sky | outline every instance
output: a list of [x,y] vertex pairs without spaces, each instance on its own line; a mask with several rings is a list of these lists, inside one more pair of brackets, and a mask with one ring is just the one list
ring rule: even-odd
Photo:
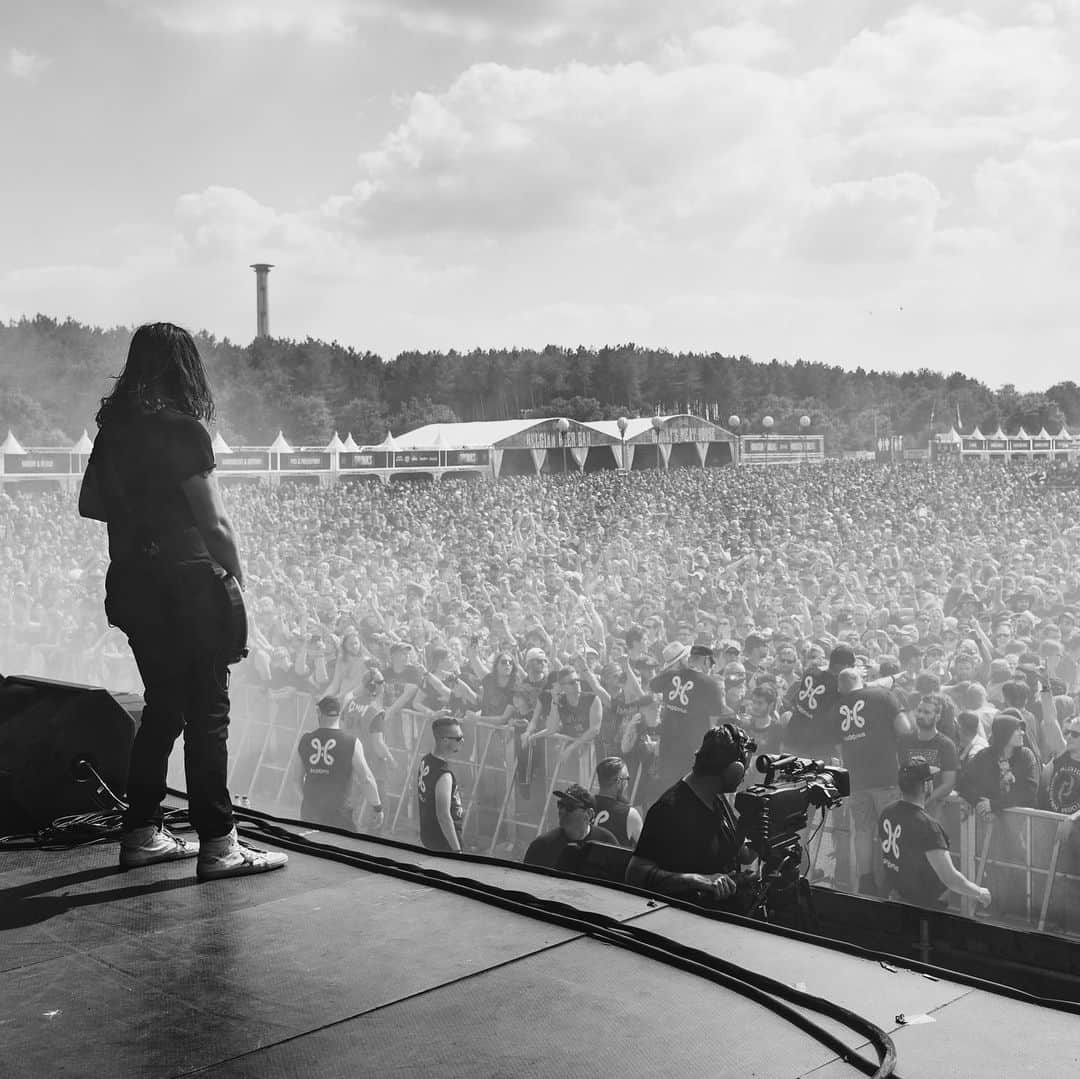
[[1074,377],[1080,336],[1080,0],[937,0],[909,5],[893,0],[684,0],[668,6],[645,0],[5,0],[0,7],[0,320],[41,313],[110,327],[164,319],[246,343],[255,333],[254,262],[270,262],[270,329],[275,336],[336,340],[392,358],[398,351],[623,344],[898,370],[926,367],[1031,390]]

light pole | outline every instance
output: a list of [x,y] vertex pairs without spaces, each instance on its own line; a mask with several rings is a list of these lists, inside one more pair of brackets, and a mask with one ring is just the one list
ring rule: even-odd
[[663,469],[663,462],[659,447],[660,439],[660,430],[663,424],[662,417],[654,415],[651,421],[651,425],[654,431],[657,456],[658,468]]
[[625,473],[629,471],[628,467],[626,447],[626,432],[628,427],[629,421],[626,416],[619,416],[616,422],[620,434],[621,444],[621,455],[622,469]]
[[769,434],[774,425],[774,418],[770,415],[765,415],[762,420],[762,426],[766,436],[765,443],[766,454],[768,454],[770,445]]
[[562,467],[564,476],[567,472],[566,457],[566,450],[567,434],[570,428],[570,422],[564,417],[560,417],[556,423],[556,427],[560,434],[560,440],[562,444]]
[[[737,440],[739,439],[738,430],[741,423],[741,418],[736,414],[731,414],[728,418],[728,426],[736,436]],[[738,459],[734,461],[737,464],[741,462],[741,441],[737,441],[738,451]]]
[[808,446],[807,437],[811,423],[811,417],[805,414],[800,417],[799,424],[802,431],[803,462],[804,468],[808,459]]

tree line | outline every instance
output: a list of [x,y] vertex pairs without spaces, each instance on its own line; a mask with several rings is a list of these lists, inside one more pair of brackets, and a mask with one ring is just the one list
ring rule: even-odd
[[[763,417],[773,416],[776,431],[797,432],[802,415],[811,417],[811,431],[824,434],[828,451],[874,449],[876,438],[903,434],[908,445],[921,445],[959,420],[965,432],[974,428],[1057,432],[1062,425],[1080,427],[1080,385],[1066,380],[1037,393],[1020,393],[1013,384],[994,389],[961,372],[945,375],[926,369],[895,374],[800,361],[790,364],[715,353],[674,353],[628,343],[600,348],[478,349],[468,352],[403,352],[391,360],[333,341],[269,338],[242,345],[203,332],[196,339],[214,388],[220,433],[232,445],[268,445],[280,428],[294,445],[323,445],[335,431],[369,445],[426,423],[559,416],[588,420],[691,410],[726,425],[730,416],[740,416],[742,430],[760,430]],[[0,324],[0,427],[13,430],[25,445],[69,445],[92,423],[99,401],[123,366],[132,329],[124,327],[105,329],[40,315]]]

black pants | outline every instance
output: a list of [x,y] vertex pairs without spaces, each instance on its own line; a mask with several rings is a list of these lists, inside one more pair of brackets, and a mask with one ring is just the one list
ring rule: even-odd
[[165,796],[168,761],[177,737],[183,732],[185,769],[189,802],[189,819],[201,839],[221,837],[233,828],[233,815],[227,783],[228,758],[227,749],[230,704],[228,692],[229,668],[222,658],[204,654],[185,660],[182,665],[162,661],[161,655],[131,639],[132,648],[145,686],[145,709],[131,751],[127,789],[128,808],[122,821],[125,829],[160,824],[163,818],[162,801]]

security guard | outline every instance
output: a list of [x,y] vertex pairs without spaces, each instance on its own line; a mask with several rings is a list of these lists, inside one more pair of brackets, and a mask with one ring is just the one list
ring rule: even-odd
[[372,809],[374,828],[382,825],[383,811],[376,782],[367,763],[360,737],[341,729],[341,702],[335,697],[324,697],[318,703],[320,719],[318,728],[300,737],[294,774],[301,793],[301,818],[307,822],[360,831],[361,826],[358,810],[361,799],[366,799]]
[[898,769],[898,783],[901,799],[881,812],[878,825],[879,854],[875,871],[880,895],[933,909],[946,909],[949,892],[976,899],[984,908],[991,904],[990,892],[970,881],[955,868],[949,854],[949,842],[943,829],[924,809],[939,770],[922,757],[914,756]]

